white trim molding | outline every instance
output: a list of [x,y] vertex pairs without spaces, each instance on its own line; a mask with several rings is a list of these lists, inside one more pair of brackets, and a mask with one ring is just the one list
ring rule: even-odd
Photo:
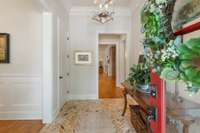
[[54,88],[53,82],[54,78],[53,77],[53,71],[54,73],[53,66],[53,14],[50,12],[44,12],[43,15],[43,57],[42,75],[42,79],[43,97],[42,101],[43,109],[43,123],[51,123],[53,120],[53,86]]
[[42,119],[42,109],[41,100],[42,95],[41,80],[41,76],[37,75],[28,75],[14,74],[16,75],[8,74],[1,75],[3,74],[0,75],[0,85],[1,83],[0,90],[0,120],[19,120],[23,119],[27,120],[34,119]]
[[0,112],[0,119],[3,120],[40,120],[42,119],[40,110],[39,112],[31,111],[11,111],[9,112]]
[[[94,14],[96,10],[96,8],[94,7],[83,7],[75,6],[71,8],[70,11],[70,15],[77,15],[88,16],[88,15],[90,16]],[[129,18],[132,14],[131,10],[129,9],[131,8],[122,7],[118,7],[116,8],[115,9],[115,15],[113,16],[129,16]]]
[[0,120],[40,120],[42,119],[41,112],[42,111],[36,111],[38,112],[34,111],[9,111],[5,112],[0,112]]
[[69,97],[66,99],[66,101],[71,100],[98,100],[98,96],[96,95],[90,94],[92,95],[82,95],[76,94],[72,94],[67,96]]

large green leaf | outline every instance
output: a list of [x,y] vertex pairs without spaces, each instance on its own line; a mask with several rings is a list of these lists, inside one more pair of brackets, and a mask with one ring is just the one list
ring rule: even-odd
[[171,68],[165,68],[161,73],[161,78],[167,80],[177,80],[179,75],[180,74],[176,71],[175,71]]
[[200,38],[194,38],[196,39],[192,39],[186,42],[185,44],[188,48],[192,50],[193,51],[189,51],[194,54],[200,55]]
[[184,81],[188,81],[188,79],[184,73],[180,73],[180,78]]
[[191,49],[190,49],[185,45],[184,44],[180,46],[178,50],[180,53],[181,54],[190,53],[191,51]]
[[198,71],[194,68],[190,68],[185,70],[185,74],[188,78],[188,79],[192,81],[197,79],[195,78],[198,78]]
[[190,48],[193,49],[193,47],[196,47],[200,48],[200,38],[194,38],[192,39],[188,40],[190,41],[185,42],[185,45]]
[[180,54],[179,58],[182,60],[190,60],[190,61],[195,58],[193,57],[196,56],[190,53],[183,53],[185,54]]
[[181,67],[184,69],[186,69],[192,66],[192,61],[182,61],[181,63]]

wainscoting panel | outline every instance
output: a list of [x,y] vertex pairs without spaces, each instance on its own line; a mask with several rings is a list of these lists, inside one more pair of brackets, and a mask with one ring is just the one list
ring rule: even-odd
[[42,109],[41,110],[42,102],[42,97],[41,76],[23,75],[0,75],[0,119],[12,120],[19,119],[41,119]]

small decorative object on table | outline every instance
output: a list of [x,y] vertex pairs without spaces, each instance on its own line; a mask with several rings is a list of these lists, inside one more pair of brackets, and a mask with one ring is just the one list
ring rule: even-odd
[[9,45],[10,39],[9,41],[10,37],[9,39],[9,34],[5,33],[0,33],[0,63],[9,63]]
[[136,86],[134,87],[138,88],[138,91],[145,92],[145,93],[149,92],[150,75],[150,69],[147,64],[146,65],[143,61],[142,63],[140,63],[137,65],[133,65],[132,69],[131,67],[131,73],[130,71],[128,80],[132,86]]

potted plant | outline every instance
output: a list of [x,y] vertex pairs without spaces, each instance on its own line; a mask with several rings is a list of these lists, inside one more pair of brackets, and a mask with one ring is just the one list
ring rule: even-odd
[[149,65],[147,65],[144,63],[140,63],[137,65],[133,65],[133,67],[131,67],[128,80],[132,86],[136,86],[139,89],[147,90],[149,89],[150,77],[150,70],[148,66]]

